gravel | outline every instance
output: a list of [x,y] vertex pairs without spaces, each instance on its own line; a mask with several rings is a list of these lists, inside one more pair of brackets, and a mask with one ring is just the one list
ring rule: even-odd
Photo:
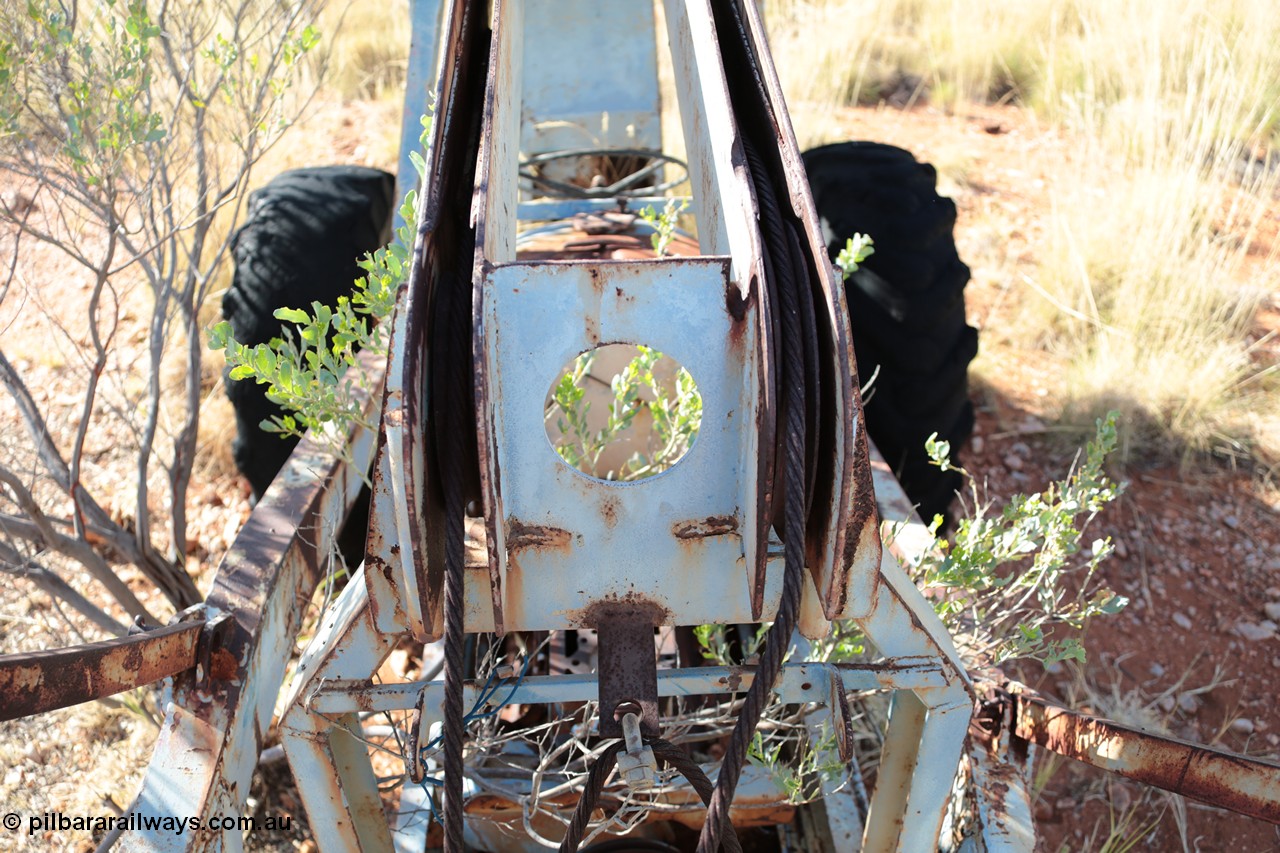
[[1260,623],[1255,623],[1244,621],[1238,622],[1235,627],[1235,632],[1244,639],[1251,642],[1260,642],[1272,639],[1276,636],[1277,623],[1268,620]]
[[1255,731],[1255,725],[1253,721],[1247,718],[1242,717],[1232,721],[1229,727],[1230,731],[1238,734],[1242,734],[1246,735],[1251,734]]

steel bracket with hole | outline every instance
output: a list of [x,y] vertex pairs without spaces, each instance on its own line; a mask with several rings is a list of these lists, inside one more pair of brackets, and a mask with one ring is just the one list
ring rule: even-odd
[[[483,473],[493,626],[500,631],[552,630],[600,626],[600,615],[621,604],[649,607],[658,625],[750,622],[751,570],[764,546],[752,522],[759,478],[759,357],[755,312],[730,281],[727,257],[657,261],[517,263],[499,265],[487,271],[480,314],[478,373],[484,377],[478,401],[487,465]],[[564,363],[602,343],[634,343],[653,347],[677,360],[692,376],[702,397],[703,426],[689,452],[666,472],[631,483],[602,481],[570,467],[554,452],[543,427],[544,399]]]

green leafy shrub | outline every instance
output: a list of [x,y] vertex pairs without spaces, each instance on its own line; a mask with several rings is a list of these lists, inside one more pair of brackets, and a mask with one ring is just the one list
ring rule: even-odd
[[[915,583],[931,593],[938,613],[968,663],[976,667],[1018,659],[1051,663],[1068,659],[1084,661],[1086,653],[1079,635],[1089,618],[1115,614],[1125,607],[1129,600],[1105,588],[1093,589],[1092,579],[1100,563],[1114,552],[1110,538],[1097,538],[1085,546],[1086,531],[1094,517],[1121,494],[1124,486],[1109,479],[1104,466],[1117,444],[1116,412],[1097,422],[1095,435],[1066,476],[1037,494],[1015,494],[998,513],[970,473],[952,464],[949,443],[932,436],[925,446],[933,462],[945,470],[958,470],[969,483],[971,500],[949,539],[939,535],[943,519],[935,516],[928,529],[935,542],[908,569]],[[835,623],[831,636],[816,644],[812,658],[839,662],[863,658],[866,639],[853,623]],[[889,532],[890,541],[902,527]]]
[[[972,514],[960,520],[950,540],[942,539],[912,568],[917,582],[926,588],[945,591],[936,605],[939,613],[974,661],[998,663],[1018,658],[1052,662],[1066,659],[1085,660],[1085,651],[1076,633],[1093,616],[1118,613],[1128,600],[1108,589],[1091,590],[1091,581],[1100,563],[1114,551],[1110,538],[1094,539],[1087,548],[1082,546],[1085,532],[1093,518],[1124,489],[1109,478],[1104,468],[1107,457],[1116,449],[1116,416],[1114,412],[1096,423],[1096,435],[1066,477],[1037,494],[1013,496],[1000,513],[994,513],[968,472],[951,464],[949,444],[932,436],[925,447],[935,465],[960,471],[970,483],[974,500]],[[936,516],[929,529],[936,536],[943,520]]]
[[[635,346],[638,352],[610,382],[611,398],[606,421],[600,429],[593,428],[587,419],[591,404],[586,399],[585,383],[595,361],[597,349],[580,355],[556,383],[544,418],[549,423],[553,423],[558,435],[554,442],[556,451],[567,464],[593,476],[611,480],[631,481],[661,473],[680,460],[696,440],[702,417],[702,400],[691,375],[681,366],[675,370],[674,387],[670,389],[658,377],[656,369],[666,356],[651,347]],[[617,442],[625,442],[633,451],[617,470],[599,471],[602,454]],[[635,435],[636,419],[643,411],[651,415],[651,431],[646,441]]]
[[874,254],[873,239],[867,234],[857,233],[852,237],[848,239],[844,248],[839,252],[835,262],[842,274],[843,280],[847,280],[867,258]]
[[[232,381],[252,380],[268,386],[267,397],[292,413],[264,420],[260,425],[264,431],[300,437],[309,430],[330,434],[332,449],[345,455],[345,436],[357,423],[371,429],[376,425],[367,418],[355,390],[367,381],[363,371],[350,370],[360,349],[386,355],[388,330],[381,322],[392,313],[400,287],[408,281],[415,225],[418,217],[418,192],[410,189],[398,210],[403,224],[396,229],[396,238],[387,246],[365,255],[358,264],[367,274],[355,283],[352,297],[341,297],[334,309],[314,301],[309,310],[286,307],[274,311],[274,317],[296,326],[265,344],[250,347],[234,340],[229,322],[222,321],[209,330],[209,349],[224,351]],[[410,154],[421,182],[425,175],[425,162],[416,151]],[[423,116],[421,141],[425,145],[431,128],[431,116]]]
[[651,206],[647,206],[639,212],[640,219],[651,226],[655,230],[650,238],[651,244],[655,253],[660,257],[666,257],[671,242],[674,236],[679,216],[688,206],[688,201],[684,199],[677,199],[673,197],[668,199],[663,210],[659,213]]

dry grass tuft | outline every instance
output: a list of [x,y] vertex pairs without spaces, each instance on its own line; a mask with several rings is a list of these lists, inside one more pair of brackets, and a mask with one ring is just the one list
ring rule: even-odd
[[330,76],[325,85],[346,100],[378,100],[391,95],[402,95],[408,60],[410,36],[409,0],[394,0],[390,3],[373,0],[351,0],[344,4],[333,4],[322,16],[320,26],[331,39]]
[[927,101],[949,108],[963,102],[1017,102],[1072,141],[1074,153],[1051,178],[1053,205],[1033,276],[1018,274],[1022,312],[1013,340],[1049,350],[1063,367],[1055,413],[1066,424],[1086,428],[1110,408],[1126,414],[1126,444],[1190,458],[1207,452],[1260,461],[1280,459],[1280,411],[1272,369],[1256,346],[1257,311],[1278,291],[1271,270],[1277,252],[1259,233],[1275,233],[1280,187],[1280,77],[1280,20],[1262,0],[1175,0],[1157,5],[1130,0],[1102,4],[1060,0],[945,2],[895,0],[866,4],[843,0],[780,0],[771,7],[775,52],[805,143],[827,141],[838,132],[837,106],[873,102],[902,106]]
[[[1186,43],[1152,55],[1141,69],[1144,90],[1115,103],[1062,97],[1058,119],[1081,139],[1081,153],[1059,178],[1050,223],[1051,240],[1031,288],[1041,299],[1030,330],[1070,365],[1061,397],[1062,415],[1070,423],[1089,425],[1098,412],[1117,407],[1129,415],[1130,441],[1190,455],[1212,452],[1238,457],[1274,457],[1280,449],[1275,431],[1265,428],[1279,417],[1268,366],[1256,359],[1250,335],[1258,312],[1276,287],[1270,274],[1277,246],[1259,245],[1258,234],[1274,216],[1280,189],[1280,169],[1253,154],[1271,143],[1273,108],[1261,115],[1256,104],[1266,90],[1220,49],[1214,32],[1191,35],[1198,52],[1186,57]],[[1085,73],[1083,92],[1101,90],[1101,82]]]

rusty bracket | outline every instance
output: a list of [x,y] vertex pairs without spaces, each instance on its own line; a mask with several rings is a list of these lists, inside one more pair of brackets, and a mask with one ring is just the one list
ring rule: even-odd
[[971,737],[990,746],[998,742],[1002,734],[1008,729],[1013,716],[1014,696],[1005,688],[989,682],[983,682],[975,685],[979,694],[969,728]]
[[652,613],[644,608],[621,604],[600,609],[597,626],[599,673],[598,679],[600,708],[599,725],[601,737],[618,738],[624,735],[621,719],[615,717],[618,706],[633,702],[637,706],[641,729],[646,735],[659,735],[658,693],[654,630],[657,624]]
[[854,760],[854,732],[852,722],[852,716],[843,682],[838,670],[831,668],[829,672],[829,693],[828,706],[831,712],[833,728],[836,736],[838,754],[842,762],[846,764]]
[[406,746],[406,771],[410,781],[416,784],[422,784],[426,778],[427,772],[426,762],[423,755],[421,739],[426,691],[421,691],[419,695],[410,716]]
[[236,625],[230,613],[223,612],[203,623],[197,643],[195,657],[198,679],[203,682],[215,682],[228,680],[234,677],[238,668],[238,662],[227,646]]

